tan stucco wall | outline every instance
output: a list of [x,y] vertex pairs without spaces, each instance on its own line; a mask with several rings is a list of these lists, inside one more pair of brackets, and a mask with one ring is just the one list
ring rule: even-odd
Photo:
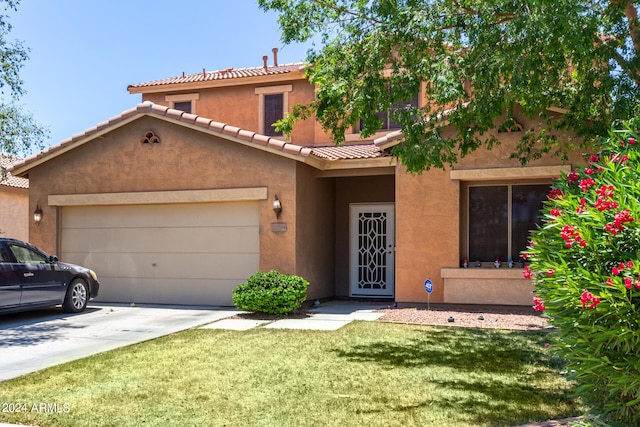
[[29,221],[32,220],[29,211],[29,189],[16,188],[0,185],[0,237],[6,237],[15,238],[21,240],[28,240],[29,236]]
[[335,178],[336,197],[335,214],[336,219],[335,238],[336,247],[335,252],[335,295],[339,297],[349,297],[350,257],[350,203],[394,203],[395,197],[394,175],[383,175],[381,176]]
[[[34,168],[29,174],[32,188],[30,195],[30,212],[39,203],[45,214],[39,227],[31,227],[30,236],[33,243],[52,253],[58,252],[58,208],[47,205],[48,195],[165,191],[231,188],[268,187],[268,198],[260,202],[260,270],[277,269],[286,273],[295,273],[295,246],[296,224],[295,189],[296,162],[282,157],[171,124],[155,118],[144,117]],[[276,219],[271,204],[276,193],[285,205],[281,218],[288,226],[286,233],[273,233],[270,225]],[[147,130],[153,130],[162,141],[158,144],[141,144],[139,140]]]
[[[288,100],[289,110],[296,104],[305,104],[314,99],[314,89],[306,80],[292,80],[294,81],[275,82],[271,84],[243,85],[199,90],[185,93],[199,93],[199,98],[196,102],[196,109],[195,114],[237,127],[259,133],[258,123],[259,96],[255,92],[256,88],[285,85],[292,85],[292,91],[288,92]],[[316,127],[314,120],[299,121],[296,125],[289,140],[293,143],[305,146],[312,145],[315,138]],[[166,93],[158,94],[144,94],[141,101],[149,101],[160,105],[169,106],[170,102],[166,102]],[[170,95],[180,94],[177,92]]]
[[297,195],[296,246],[296,273],[310,282],[306,298],[312,300],[332,297],[334,293],[334,273],[333,262],[335,250],[335,188],[333,179],[316,178],[316,171],[307,165],[298,164],[297,169],[296,191]]
[[[398,166],[396,173],[396,232],[397,236],[396,269],[396,301],[401,302],[427,302],[427,294],[424,289],[424,280],[431,279],[433,283],[433,291],[430,298],[431,302],[499,304],[522,304],[526,300],[530,301],[530,286],[515,272],[505,273],[504,283],[486,277],[481,280],[484,290],[466,289],[463,282],[472,283],[473,279],[450,279],[455,289],[445,291],[441,268],[456,268],[460,265],[462,233],[461,220],[461,197],[462,181],[451,179],[450,170],[431,170],[419,175],[408,174],[403,166]],[[522,169],[518,161],[509,158],[515,143],[521,135],[517,133],[495,133],[502,143],[491,150],[481,149],[460,160],[454,169],[463,170],[506,168]],[[563,165],[558,157],[545,157],[530,163],[527,167]],[[516,283],[520,292],[505,298],[499,287],[507,283]],[[565,164],[576,165],[583,163],[583,157],[576,152]],[[548,178],[538,179],[534,182],[551,182]],[[524,173],[518,180],[526,180],[528,174]],[[483,294],[483,298],[475,298],[479,292]],[[532,126],[530,122],[525,122],[525,126]],[[523,300],[522,291],[528,297]]]

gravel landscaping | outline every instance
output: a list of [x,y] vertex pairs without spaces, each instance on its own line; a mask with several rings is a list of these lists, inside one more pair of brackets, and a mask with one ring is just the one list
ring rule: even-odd
[[504,306],[488,308],[484,306],[453,305],[431,304],[429,308],[425,305],[408,305],[399,304],[398,307],[391,307],[381,310],[385,315],[378,321],[412,324],[499,329],[522,330],[542,330],[548,327],[546,318],[537,313],[530,307],[514,306],[515,307]]

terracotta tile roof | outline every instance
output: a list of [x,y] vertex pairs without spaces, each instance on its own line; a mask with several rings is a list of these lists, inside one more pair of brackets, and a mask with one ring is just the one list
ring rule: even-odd
[[26,174],[30,168],[46,161],[48,157],[67,151],[69,145],[81,144],[115,127],[126,124],[136,116],[149,115],[161,117],[175,121],[229,138],[233,138],[247,145],[276,152],[281,152],[285,155],[293,155],[301,160],[308,159],[314,167],[322,168],[322,162],[329,162],[341,160],[364,159],[373,159],[388,156],[383,151],[372,143],[353,145],[316,147],[293,144],[280,139],[267,136],[185,112],[146,101],[101,123],[47,148],[42,152],[22,160],[18,160],[6,169],[13,171],[19,170],[17,174]]
[[6,169],[15,162],[22,160],[17,158],[11,158],[0,154],[0,185],[12,187],[29,189],[29,180],[25,178],[17,177],[13,176],[7,171],[5,176],[2,172],[2,169]]
[[245,68],[236,69],[230,68],[222,70],[212,71],[207,71],[203,69],[203,72],[199,73],[158,80],[142,83],[129,85],[128,89],[167,85],[187,83],[203,82],[221,80],[244,78],[249,77],[270,76],[284,74],[296,71],[303,70],[305,65],[304,63],[293,63],[274,66]]
[[373,144],[369,144],[350,145],[319,147],[312,147],[312,154],[318,157],[329,160],[361,159],[368,159],[388,156],[382,150]]

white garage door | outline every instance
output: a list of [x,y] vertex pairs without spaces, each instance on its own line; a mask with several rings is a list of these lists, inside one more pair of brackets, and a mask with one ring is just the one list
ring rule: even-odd
[[259,269],[259,208],[257,202],[225,202],[185,204],[62,207],[61,224],[61,260],[86,266],[96,271],[101,285],[99,301],[120,302],[221,305],[232,305],[232,290]]

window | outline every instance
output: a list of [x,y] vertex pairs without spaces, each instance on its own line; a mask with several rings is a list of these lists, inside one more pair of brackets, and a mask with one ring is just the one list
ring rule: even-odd
[[186,113],[191,113],[192,107],[192,102],[190,101],[185,101],[181,102],[175,102],[173,106],[174,109],[182,111]]
[[468,252],[469,262],[479,260],[483,262],[494,261],[498,256],[503,262],[511,256],[514,260],[518,259],[521,252],[525,250],[528,245],[529,231],[535,229],[540,220],[540,211],[550,189],[550,185],[526,184],[521,185],[511,184],[506,185],[468,186]]
[[283,115],[284,95],[282,94],[269,94],[264,96],[264,135],[271,136],[282,136],[282,132],[277,132],[273,126],[273,124],[282,119]]
[[258,132],[268,136],[283,136],[282,132],[276,132],[272,125],[283,118],[286,111],[288,111],[288,98],[289,94],[293,89],[292,85],[281,85],[277,86],[257,87],[254,94],[258,95]]
[[199,99],[199,93],[186,93],[188,94],[169,95],[165,96],[165,101],[169,102],[169,107],[175,109],[191,114],[196,114],[196,103]]
[[[401,128],[400,124],[396,123],[392,120],[392,116],[393,112],[406,108],[408,106],[412,106],[417,108],[419,106],[418,99],[418,94],[416,93],[412,99],[408,101],[394,103],[391,109],[387,111],[379,112],[375,115],[380,119],[382,123],[381,127],[377,130],[383,131],[390,130],[399,129]],[[361,120],[360,125],[360,130],[362,130],[363,123]]]
[[16,259],[19,263],[27,264],[38,264],[47,263],[48,261],[47,257],[40,253],[21,246],[11,245],[10,248],[14,255]]

